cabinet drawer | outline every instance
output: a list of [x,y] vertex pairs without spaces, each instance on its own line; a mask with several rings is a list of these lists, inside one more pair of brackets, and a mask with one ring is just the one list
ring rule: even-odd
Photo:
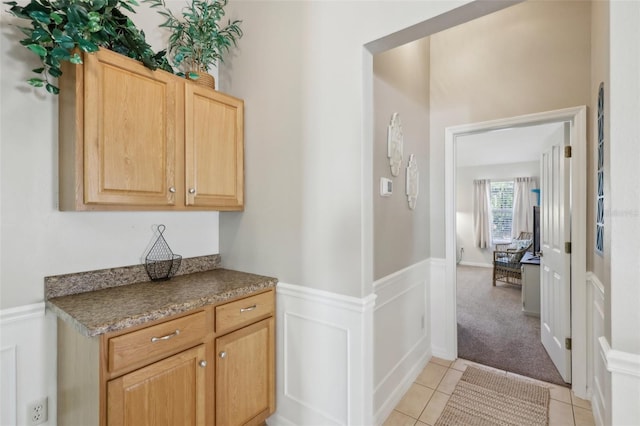
[[272,291],[267,292],[222,305],[216,307],[216,332],[220,332],[229,329],[248,323],[255,319],[266,315],[273,314],[274,310],[274,296]]
[[172,320],[109,339],[108,348],[108,368],[110,372],[117,371],[145,360],[150,360],[163,355],[170,355],[190,346],[202,342],[206,334],[206,312],[199,312],[194,314]]

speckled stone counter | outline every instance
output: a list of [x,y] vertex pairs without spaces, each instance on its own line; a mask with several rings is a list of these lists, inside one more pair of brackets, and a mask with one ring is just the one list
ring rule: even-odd
[[137,325],[194,309],[207,305],[221,302],[258,291],[275,287],[278,281],[274,278],[224,269],[215,269],[206,271],[191,273],[174,277],[170,281],[154,282],[142,282],[51,298],[46,301],[47,307],[58,316],[72,324],[82,334],[91,337]]

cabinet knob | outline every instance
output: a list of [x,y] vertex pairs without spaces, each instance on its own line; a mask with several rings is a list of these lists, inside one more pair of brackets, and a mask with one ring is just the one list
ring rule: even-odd
[[227,354],[225,353],[227,352],[223,351],[219,353],[219,357],[221,358],[225,358]]
[[190,188],[188,192],[191,194],[195,194],[196,190],[194,188]]
[[175,193],[176,191],[175,187],[171,186],[170,188],[169,186],[169,192],[171,193]]
[[203,368],[207,366],[207,362],[206,360],[202,360],[199,362],[199,366]]

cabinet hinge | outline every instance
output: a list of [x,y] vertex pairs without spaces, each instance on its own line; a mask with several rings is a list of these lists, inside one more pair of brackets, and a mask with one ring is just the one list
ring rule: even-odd
[[570,145],[566,145],[564,148],[564,157],[567,158],[571,158],[572,156],[572,148]]
[[565,347],[567,350],[571,350],[572,348],[572,339],[570,338],[565,338]]
[[571,242],[565,242],[565,253],[569,254],[573,251],[572,250]]

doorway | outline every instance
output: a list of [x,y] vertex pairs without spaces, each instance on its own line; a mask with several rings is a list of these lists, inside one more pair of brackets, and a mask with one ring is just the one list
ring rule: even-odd
[[[541,188],[541,157],[546,141],[564,139],[563,123],[550,123],[540,125],[520,127],[462,135],[457,138],[456,177],[456,228],[458,261],[456,284],[457,327],[458,335],[458,357],[547,382],[565,386],[565,382],[541,342],[540,299],[540,267],[536,259],[526,266],[525,280],[520,277],[520,267],[506,275],[496,277],[493,273],[494,250],[505,249],[521,231],[533,232],[533,206],[538,204],[536,194],[529,189]],[[491,189],[491,235],[488,247],[478,248],[474,228],[474,198],[476,183],[479,188],[489,185]],[[513,202],[520,198],[517,218],[513,218]],[[522,182],[516,191],[516,177]]]
[[[445,325],[447,338],[446,345],[446,352],[452,359],[457,357],[456,266],[457,251],[456,246],[456,154],[459,138],[463,136],[490,131],[551,123],[568,123],[569,142],[573,149],[570,168],[571,189],[570,193],[571,213],[571,227],[578,230],[586,228],[586,106],[577,107],[465,125],[450,127],[445,130],[445,220],[446,224],[445,283],[445,304],[446,316]],[[571,329],[573,348],[571,355],[573,378],[572,388],[577,395],[586,395],[586,355],[587,351],[586,332],[586,291],[583,285],[572,285],[571,290]],[[572,255],[571,268],[571,281],[576,284],[586,282],[586,254],[584,250],[575,250]],[[585,233],[574,232],[571,237],[573,247],[586,247]]]

